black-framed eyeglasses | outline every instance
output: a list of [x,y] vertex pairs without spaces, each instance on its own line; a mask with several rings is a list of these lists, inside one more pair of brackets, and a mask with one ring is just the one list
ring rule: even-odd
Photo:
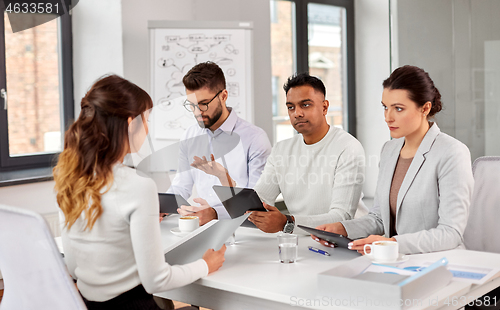
[[209,102],[205,103],[201,103],[199,104],[190,102],[187,98],[182,105],[190,112],[195,112],[196,108],[200,109],[199,110],[204,112],[208,110],[208,106],[223,90],[222,88]]

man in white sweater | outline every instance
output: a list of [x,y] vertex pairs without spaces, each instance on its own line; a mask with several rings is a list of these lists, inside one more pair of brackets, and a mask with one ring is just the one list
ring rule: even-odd
[[[249,218],[261,231],[272,233],[280,231],[293,232],[296,225],[315,227],[319,225],[354,218],[360,199],[364,177],[365,156],[363,148],[358,140],[343,130],[329,125],[325,117],[328,111],[329,103],[326,99],[326,89],[321,80],[306,73],[302,73],[289,78],[284,87],[286,94],[286,104],[291,123],[299,134],[290,139],[278,143],[273,149],[255,189],[269,212],[253,212]],[[281,192],[290,215],[285,215],[274,207],[275,200]]]

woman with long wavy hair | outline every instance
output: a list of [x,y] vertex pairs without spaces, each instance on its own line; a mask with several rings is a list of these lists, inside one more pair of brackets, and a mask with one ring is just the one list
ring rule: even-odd
[[190,264],[171,266],[164,261],[158,222],[159,207],[156,184],[151,180],[140,176],[132,169],[122,164],[126,153],[136,152],[143,143],[148,132],[147,120],[153,104],[148,94],[136,85],[116,75],[110,75],[97,80],[81,101],[81,111],[79,117],[70,127],[65,134],[64,151],[60,154],[58,164],[53,170],[58,203],[61,210],[62,237],[66,263],[70,273],[75,280],[88,309],[159,309],[152,297],[152,293],[164,291],[188,284],[219,269],[224,260],[225,245],[220,251],[208,250],[201,259]]

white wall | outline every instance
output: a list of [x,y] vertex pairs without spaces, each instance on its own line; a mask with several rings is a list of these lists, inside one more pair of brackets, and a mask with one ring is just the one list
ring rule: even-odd
[[191,0],[184,1],[166,0],[145,0],[141,1],[131,0],[122,0],[122,14],[123,42],[124,76],[142,88],[149,92],[149,61],[148,48],[149,44],[147,23],[148,25],[148,20],[193,20],[192,4]]
[[[398,67],[406,64],[418,66],[427,71],[442,95],[443,104],[445,109],[437,115],[437,120],[441,130],[455,137],[455,128],[454,124],[456,112],[454,102],[454,79],[453,75],[454,63],[453,43],[452,1],[422,0],[418,1],[406,0],[397,0],[397,9],[394,13],[398,19],[398,41],[395,49],[399,56]],[[466,55],[460,60],[466,62],[470,56]],[[460,40],[467,40],[466,36],[462,36]]]
[[489,156],[496,156],[500,155],[500,143],[498,143],[500,130],[500,58],[497,56],[500,55],[500,40],[485,41],[485,67],[488,71],[485,75],[485,124],[485,151],[484,155]]
[[73,43],[74,96],[75,100],[75,117],[77,117],[80,111],[80,105],[81,99],[96,79],[105,74],[112,73],[123,76],[123,59],[121,0],[85,0],[79,2],[72,11]]
[[382,83],[390,74],[389,10],[389,0],[355,0],[355,41],[356,65],[357,137],[363,146],[367,157],[366,178],[363,190],[365,197],[372,198],[375,192],[380,151],[383,144],[390,139],[389,131],[385,123],[381,103]]
[[[399,65],[410,64],[418,66],[427,71],[442,95],[443,109],[436,117],[437,123],[442,131],[456,138],[468,146],[473,160],[480,156],[489,155],[499,155],[500,145],[498,137],[498,122],[500,115],[495,115],[498,111],[495,106],[495,94],[485,92],[486,88],[497,89],[494,81],[496,73],[492,63],[486,63],[487,49],[487,42],[500,40],[500,23],[498,17],[500,10],[500,1],[496,0],[418,0],[392,0],[397,2],[398,26],[399,30],[398,43]],[[498,53],[493,55],[493,59],[498,59]]]

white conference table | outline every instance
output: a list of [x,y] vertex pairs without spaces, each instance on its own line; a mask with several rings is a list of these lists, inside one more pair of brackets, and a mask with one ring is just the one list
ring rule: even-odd
[[[298,261],[291,264],[282,264],[278,260],[277,234],[267,234],[256,229],[240,227],[236,232],[236,244],[227,248],[224,265],[218,271],[184,287],[157,294],[157,296],[218,310],[231,309],[314,309],[352,309],[347,307],[325,306],[314,306],[314,300],[325,298],[319,293],[317,275],[323,272],[358,256],[355,252],[340,248],[330,249],[322,246],[307,236],[301,236],[299,240]],[[459,309],[462,305],[443,304],[447,301],[464,296],[470,301],[500,286],[500,277],[479,286],[463,282],[453,281],[447,286],[436,293],[439,303],[408,308],[411,309]],[[450,264],[500,267],[500,254],[460,250],[452,250],[427,254],[411,255],[409,260],[416,263],[434,261],[446,256]],[[177,226],[178,214],[167,218],[160,224],[164,248],[180,239],[171,233],[170,229]],[[309,245],[321,248],[331,253],[330,257],[315,253],[308,250]]]

